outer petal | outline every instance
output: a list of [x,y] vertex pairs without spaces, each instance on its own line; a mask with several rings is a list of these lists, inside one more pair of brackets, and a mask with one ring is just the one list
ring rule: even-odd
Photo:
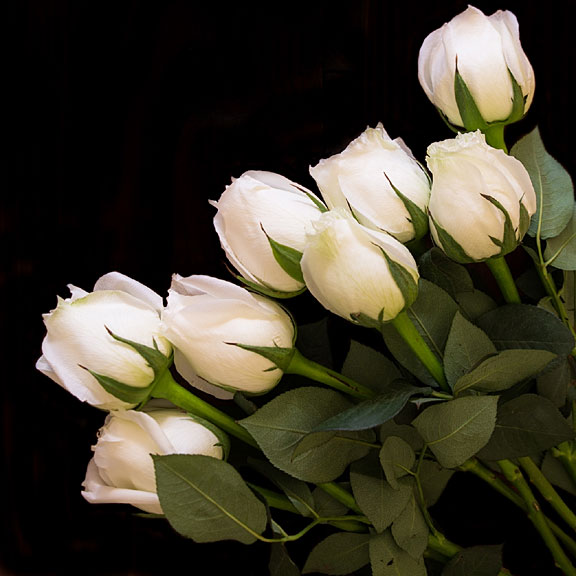
[[392,237],[378,232],[369,230],[339,211],[334,211],[326,214],[318,221],[317,230],[311,237],[302,257],[302,268],[307,287],[312,294],[325,308],[346,319],[350,320],[351,315],[361,313],[378,320],[381,310],[385,321],[394,318],[405,306],[404,296],[392,278],[382,251],[386,251],[392,259],[403,265],[409,264],[409,268],[417,279],[417,270],[415,262],[407,249]]
[[84,488],[82,495],[88,502],[98,504],[112,503],[132,505],[148,513],[163,514],[156,492],[151,492],[140,490],[118,488],[109,486],[102,480],[93,458],[88,465],[86,477],[82,485]]
[[[290,317],[281,306],[272,301],[225,281],[203,276],[185,278],[176,277],[174,285],[181,293],[169,290],[168,304],[162,315],[164,333],[176,349],[175,359],[177,368],[192,385],[197,385],[197,376],[215,385],[234,390],[241,390],[252,393],[262,393],[275,386],[283,374],[270,361],[255,353],[244,350],[234,344],[266,346],[293,347],[294,327]],[[212,392],[211,388],[201,384],[200,388]]]
[[169,409],[147,410],[149,415],[153,418],[160,428],[164,436],[170,444],[170,449],[164,453],[195,454],[202,454],[222,460],[223,453],[219,438],[213,432],[181,410]]
[[125,275],[118,272],[111,272],[102,276],[96,283],[94,287],[94,291],[108,290],[115,291],[122,291],[144,302],[159,313],[163,307],[163,302],[162,297],[143,284]]
[[426,208],[429,195],[429,181],[424,171],[402,141],[393,140],[389,137],[381,123],[374,128],[368,128],[340,153],[322,160],[315,166],[310,168],[310,173],[317,183],[328,206],[333,209],[338,208],[349,209],[359,222],[374,229],[384,230],[404,242],[411,240],[414,236],[414,228],[402,200],[396,193],[393,186],[422,209]]
[[305,230],[309,223],[320,214],[320,210],[310,197],[314,195],[311,192],[278,174],[262,171],[249,171],[233,181],[225,190],[217,202],[210,202],[219,210],[214,219],[214,225],[222,246],[229,260],[242,275],[253,282],[281,291],[292,292],[299,290],[303,287],[302,283],[289,276],[276,261],[268,240],[267,235],[275,241],[301,251],[305,237]]
[[483,117],[487,121],[505,120],[511,114],[513,93],[506,62],[504,57],[501,36],[498,30],[493,27],[489,19],[479,10],[469,6],[465,11],[456,17],[450,22],[444,37],[445,45],[452,45],[451,49],[446,51],[453,52],[458,60],[458,69],[473,96],[476,103]]
[[[500,249],[490,238],[503,240],[505,217],[501,210],[488,201],[487,196],[496,199],[507,212],[514,228],[519,229],[520,213],[520,201],[524,204],[530,216],[536,211],[536,198],[530,178],[525,168],[517,159],[487,145],[484,136],[478,132],[459,134],[456,138],[431,144],[428,149],[427,161],[433,176],[432,192],[429,208],[432,219],[449,233],[471,258],[479,261],[500,253]],[[439,241],[437,232],[432,225],[432,232],[435,242]]]
[[532,102],[535,90],[535,77],[533,68],[524,51],[520,42],[519,25],[516,17],[512,12],[499,10],[489,17],[492,24],[499,32],[501,36],[505,60],[510,71],[522,89],[523,94],[526,98],[525,105],[525,111],[528,110]]
[[48,331],[43,344],[43,353],[61,382],[67,386],[75,386],[64,378],[64,372],[71,377],[73,373],[78,380],[85,382],[85,371],[81,366],[111,377],[132,386],[147,386],[153,380],[153,372],[144,360],[132,347],[116,341],[108,332],[107,328],[124,338],[139,342],[153,347],[155,336],[162,352],[169,354],[170,345],[158,338],[159,322],[158,314],[141,301],[123,292],[98,291],[82,298],[71,301],[60,300],[57,309],[43,316]]

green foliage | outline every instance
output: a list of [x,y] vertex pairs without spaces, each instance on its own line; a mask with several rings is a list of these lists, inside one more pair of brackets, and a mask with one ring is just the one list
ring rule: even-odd
[[271,545],[270,558],[268,567],[270,576],[300,576],[301,573],[299,569],[290,557],[284,543],[274,543]]
[[412,396],[429,392],[429,387],[418,387],[399,379],[388,385],[388,389],[374,397],[355,405],[324,421],[315,428],[313,432],[366,430],[384,423],[398,414]]
[[414,479],[410,477],[398,478],[395,488],[386,480],[384,472],[376,455],[371,454],[366,457],[352,464],[350,470],[350,480],[353,493],[357,503],[371,522],[376,532],[381,532],[390,526],[395,519],[399,516],[410,501],[414,485]]
[[265,477],[276,485],[288,498],[298,512],[305,517],[314,517],[315,501],[309,486],[304,482],[297,479],[283,472],[266,461],[259,461],[251,460],[251,466]]
[[557,408],[549,400],[536,394],[523,394],[503,404],[498,408],[497,419],[493,434],[486,446],[479,452],[478,456],[487,460],[498,460],[537,455],[541,452],[562,442],[574,438],[574,432]]
[[565,356],[570,353],[574,345],[574,339],[570,331],[556,316],[541,308],[525,304],[509,304],[497,308],[486,313],[478,319],[477,325],[486,332],[498,350],[509,349],[540,349],[547,350],[560,356]]
[[272,464],[281,470],[301,480],[317,483],[328,482],[338,477],[351,462],[365,455],[368,449],[364,442],[372,440],[374,435],[371,431],[355,431],[333,432],[329,438],[323,437],[321,442],[294,457],[294,451],[299,442],[311,433],[320,423],[350,407],[352,403],[338,392],[316,387],[304,387],[291,390],[273,399],[252,415],[239,422],[249,431]]
[[171,526],[179,533],[198,542],[211,542],[230,539],[249,544],[255,541],[258,535],[262,533],[267,523],[266,508],[247,486],[235,468],[226,462],[208,456],[172,454],[164,456],[153,456],[155,468],[158,494],[162,508]]
[[400,379],[402,375],[396,364],[389,358],[380,352],[366,345],[352,339],[350,347],[342,368],[342,374],[378,392],[386,392],[390,387],[394,381]]
[[537,202],[537,210],[531,221],[528,234],[535,237],[538,233],[540,238],[544,239],[556,237],[567,225],[572,215],[572,206],[574,202],[574,188],[569,174],[545,149],[538,126],[529,133],[519,140],[510,150],[510,154],[522,162],[529,174],[536,194]]
[[507,389],[518,383],[531,378],[542,371],[556,357],[554,353],[544,350],[509,349],[501,352],[482,361],[478,366],[459,378],[454,386],[454,392],[457,394],[469,389],[484,392],[499,392]]
[[[449,294],[428,280],[421,278],[419,284],[419,292],[418,297],[411,307],[406,312],[432,351],[441,359],[454,316],[458,310],[458,306]],[[436,386],[436,383],[427,369],[411,348],[399,335],[393,326],[383,325],[382,332],[385,342],[391,353],[398,362],[425,384]]]
[[428,407],[414,420],[413,424],[424,439],[427,445],[434,454],[440,464],[447,468],[455,468],[476,454],[489,440],[495,427],[498,397],[490,396],[467,396]]
[[433,247],[422,255],[418,263],[420,275],[438,286],[447,292],[454,299],[459,293],[475,291],[472,279],[466,267],[449,258],[439,247]]
[[428,536],[429,530],[414,491],[412,491],[411,496],[407,504],[400,514],[394,521],[391,527],[391,532],[394,539],[398,546],[416,560],[422,559],[428,544]]
[[501,546],[476,546],[470,548],[464,549],[457,553],[444,568],[441,576],[498,576],[502,567],[502,551]]
[[394,489],[398,489],[398,479],[409,474],[416,460],[415,452],[409,444],[400,437],[390,436],[383,443],[379,453],[379,459],[387,481]]
[[446,378],[452,389],[461,378],[467,374],[486,358],[497,354],[497,349],[484,332],[465,318],[461,313],[457,312],[454,317],[447,340],[445,350],[444,367]]
[[347,575],[361,568],[370,562],[369,553],[369,544],[370,536],[366,534],[356,534],[341,532],[337,532],[324,539],[312,549],[305,563],[302,573],[318,572],[331,575]]
[[412,556],[400,546],[395,540],[390,530],[388,530],[380,534],[373,535],[370,540],[369,545],[370,560],[373,576],[426,576],[427,572],[426,567],[422,558],[417,559]]
[[567,270],[576,270],[576,201],[573,206],[572,217],[564,229],[556,236],[549,238],[546,243],[546,248],[544,252],[545,261],[552,260],[551,264],[558,269]]

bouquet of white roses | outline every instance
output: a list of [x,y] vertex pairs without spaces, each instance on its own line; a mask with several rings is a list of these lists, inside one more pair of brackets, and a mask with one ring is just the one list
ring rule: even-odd
[[[214,204],[214,226],[234,275],[228,280],[203,275],[173,276],[165,298],[118,271],[101,276],[91,293],[70,285],[71,295],[44,317],[47,332],[37,368],[77,397],[106,413],[81,492],[88,502],[132,504],[148,517],[164,517],[178,533],[199,543],[232,540],[249,545],[257,541],[270,543],[270,573],[287,576],[303,573],[392,575],[495,576],[507,574],[499,548],[479,546],[464,548],[444,536],[430,510],[456,473],[473,474],[494,488],[494,498],[505,498],[524,511],[550,552],[550,563],[568,575],[576,575],[576,515],[570,504],[576,492],[575,337],[576,204],[570,175],[547,152],[536,128],[508,147],[504,128],[526,116],[536,87],[532,68],[521,47],[517,19],[505,10],[490,16],[471,6],[426,38],[420,50],[418,76],[423,89],[453,133],[451,138],[430,143],[423,163],[400,138],[392,139],[381,124],[368,128],[340,152],[309,167],[318,193],[271,171],[251,170],[234,179]],[[322,524],[331,531],[310,549],[301,567],[291,557],[291,546]],[[335,358],[330,344],[342,321],[355,329],[342,358]],[[475,266],[486,266],[501,292],[495,296],[477,287]],[[301,319],[297,301],[310,296],[324,312],[320,320]],[[505,257],[527,253],[531,269],[514,279]],[[535,278],[538,288],[518,290]]]

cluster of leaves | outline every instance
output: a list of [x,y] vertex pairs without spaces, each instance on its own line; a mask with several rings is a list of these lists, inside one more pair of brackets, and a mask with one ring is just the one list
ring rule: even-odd
[[[428,509],[436,503],[454,473],[480,466],[487,471],[498,470],[498,462],[530,457],[555,487],[576,496],[576,480],[569,477],[558,456],[576,458],[575,432],[571,422],[574,400],[574,316],[574,201],[570,178],[545,150],[536,129],[510,151],[528,167],[540,201],[525,247],[532,257],[545,293],[535,290],[531,303],[500,304],[494,297],[478,289],[470,269],[447,258],[439,249],[432,247],[419,257],[420,278],[418,296],[407,312],[415,327],[443,366],[449,391],[441,391],[425,366],[391,324],[382,326],[380,348],[352,339],[341,367],[342,374],[373,390],[375,396],[361,401],[303,379],[290,381],[275,394],[262,397],[259,404],[237,397],[250,413],[239,422],[256,441],[262,453],[251,453],[242,465],[201,456],[155,456],[158,493],[167,519],[178,532],[200,543],[234,539],[248,545],[260,539],[271,543],[270,572],[279,576],[294,576],[301,573],[288,554],[290,544],[321,523],[334,530],[313,546],[302,569],[302,573],[349,574],[368,566],[374,576],[427,574],[427,558],[437,553],[445,560],[442,576],[496,576],[501,570],[500,548],[449,549],[437,531]],[[325,321],[300,326],[300,342],[313,342],[315,349],[331,347]],[[278,513],[295,513],[304,524],[300,532],[288,534],[278,521]],[[529,286],[530,271],[519,282]],[[551,283],[553,279],[560,280],[560,291]],[[251,481],[241,474],[245,464]]]

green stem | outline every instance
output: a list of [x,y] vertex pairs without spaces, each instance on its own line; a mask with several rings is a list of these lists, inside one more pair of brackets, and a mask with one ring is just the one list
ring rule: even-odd
[[[568,327],[568,328],[576,340],[576,327],[571,322],[569,318],[564,304],[558,292],[553,278],[549,273],[545,262],[543,262],[543,257],[540,249],[539,254],[540,261],[536,263],[536,269],[547,294],[550,298],[553,306],[562,322]],[[576,357],[576,346],[572,351],[572,356]]]
[[289,499],[285,496],[274,491],[257,485],[250,482],[245,483],[254,491],[261,495],[267,503],[269,507],[290,512],[295,514],[299,514],[299,512]]
[[[499,476],[492,470],[483,466],[478,460],[472,458],[460,466],[460,470],[472,473],[484,481],[494,489],[514,504],[526,512],[526,506],[522,497],[499,478]],[[547,518],[547,521],[553,533],[572,554],[576,559],[576,542],[569,536],[556,524],[551,520]]]
[[[232,417],[199,398],[177,383],[168,371],[165,376],[159,380],[153,391],[153,397],[168,400],[177,406],[214,424],[252,447],[259,448],[256,442],[246,429],[240,426]],[[355,512],[362,514],[352,495],[336,483],[330,482],[319,485],[323,490]],[[273,502],[284,509],[288,509],[285,502],[281,502],[275,498]],[[350,526],[347,519],[345,526]]]
[[530,457],[519,457],[518,462],[528,475],[531,482],[556,511],[573,530],[576,530],[576,515],[565,503],[549,481]]
[[439,532],[430,532],[428,538],[428,547],[432,550],[441,554],[446,557],[450,558],[454,556],[463,549],[462,547],[450,541]]
[[[248,486],[263,497],[269,507],[293,513],[294,514],[301,514],[292,503],[289,498],[272,490],[247,482]],[[327,523],[341,530],[349,532],[366,532],[367,528],[366,522],[359,521],[359,519],[351,517],[323,518],[315,515],[319,523]],[[310,511],[315,514],[313,510]]]
[[296,349],[285,372],[288,373],[303,376],[358,398],[362,399],[366,399],[374,397],[376,393],[371,389],[360,384],[344,376],[305,357]]
[[504,256],[487,259],[486,264],[493,275],[501,291],[504,298],[507,303],[522,303],[516,286],[514,280]]
[[321,483],[317,485],[320,488],[333,498],[346,506],[351,510],[359,514],[363,513],[357,504],[352,494],[351,494],[342,486],[334,482],[328,483]]
[[154,397],[168,400],[177,406],[191,413],[207,420],[220,428],[226,432],[236,437],[253,447],[258,448],[258,444],[245,428],[239,425],[232,417],[209,404],[195,395],[175,381],[171,374],[167,371],[164,377],[160,379],[154,388],[152,395]]
[[574,448],[574,443],[570,441],[564,441],[555,448],[553,448],[551,452],[553,456],[561,462],[565,470],[570,477],[576,488],[576,451]]
[[408,315],[406,311],[403,311],[391,322],[399,334],[428,370],[444,391],[450,395],[451,391],[444,374],[442,363],[432,351],[419,332]]
[[508,480],[516,489],[525,502],[527,515],[530,520],[542,538],[552,555],[556,566],[562,570],[566,576],[576,576],[576,570],[564,552],[552,531],[543,512],[530,487],[519,468],[509,460],[502,460],[497,462]]

